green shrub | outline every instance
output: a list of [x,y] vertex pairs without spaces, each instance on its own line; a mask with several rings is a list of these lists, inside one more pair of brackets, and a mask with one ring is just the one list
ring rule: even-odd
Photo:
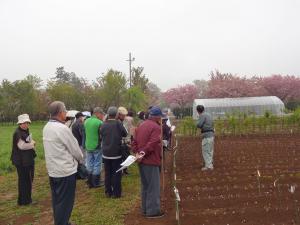
[[177,128],[178,133],[185,136],[189,135],[193,135],[193,136],[197,134],[197,130],[196,121],[191,117],[184,117],[179,123],[179,124]]

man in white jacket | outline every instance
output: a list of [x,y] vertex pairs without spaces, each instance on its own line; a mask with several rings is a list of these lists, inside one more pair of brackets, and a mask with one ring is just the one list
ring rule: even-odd
[[76,175],[78,163],[83,161],[83,156],[77,141],[68,127],[64,124],[67,112],[64,103],[59,101],[54,101],[49,106],[50,119],[43,129],[43,142],[45,154],[46,166],[47,167],[52,195],[52,203],[54,219],[54,225],[69,225],[69,219],[71,215],[74,203],[76,184]]

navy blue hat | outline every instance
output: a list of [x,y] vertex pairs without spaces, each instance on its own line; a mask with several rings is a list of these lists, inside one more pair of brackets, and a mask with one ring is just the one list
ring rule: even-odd
[[75,118],[77,119],[81,117],[85,117],[84,116],[82,112],[79,112],[75,114]]
[[150,110],[149,112],[150,116],[163,116],[162,112],[160,108],[156,106],[153,106]]

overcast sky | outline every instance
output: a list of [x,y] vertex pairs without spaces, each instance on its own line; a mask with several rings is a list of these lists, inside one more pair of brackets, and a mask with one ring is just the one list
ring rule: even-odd
[[46,80],[54,76],[55,71],[58,66],[64,66],[66,71],[75,73],[86,78],[91,81],[101,74],[111,68],[124,72],[128,75],[128,64],[127,59],[130,51],[136,59],[132,66],[142,66],[146,75],[163,90],[191,82],[196,79],[208,79],[210,71],[217,69],[223,72],[228,72],[241,75],[262,75],[281,74],[300,75],[300,0],[146,0],[81,0],[0,0],[0,80],[6,78],[12,81],[23,78],[29,74],[35,74]]

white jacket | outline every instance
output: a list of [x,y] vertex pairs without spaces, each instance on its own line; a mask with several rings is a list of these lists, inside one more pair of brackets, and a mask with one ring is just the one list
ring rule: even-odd
[[78,162],[76,161],[82,162],[83,158],[82,152],[76,139],[73,135],[70,129],[64,124],[54,120],[50,120],[45,126],[43,130],[43,142],[45,154],[46,166],[50,177],[64,177],[69,176],[77,172],[77,168]]

